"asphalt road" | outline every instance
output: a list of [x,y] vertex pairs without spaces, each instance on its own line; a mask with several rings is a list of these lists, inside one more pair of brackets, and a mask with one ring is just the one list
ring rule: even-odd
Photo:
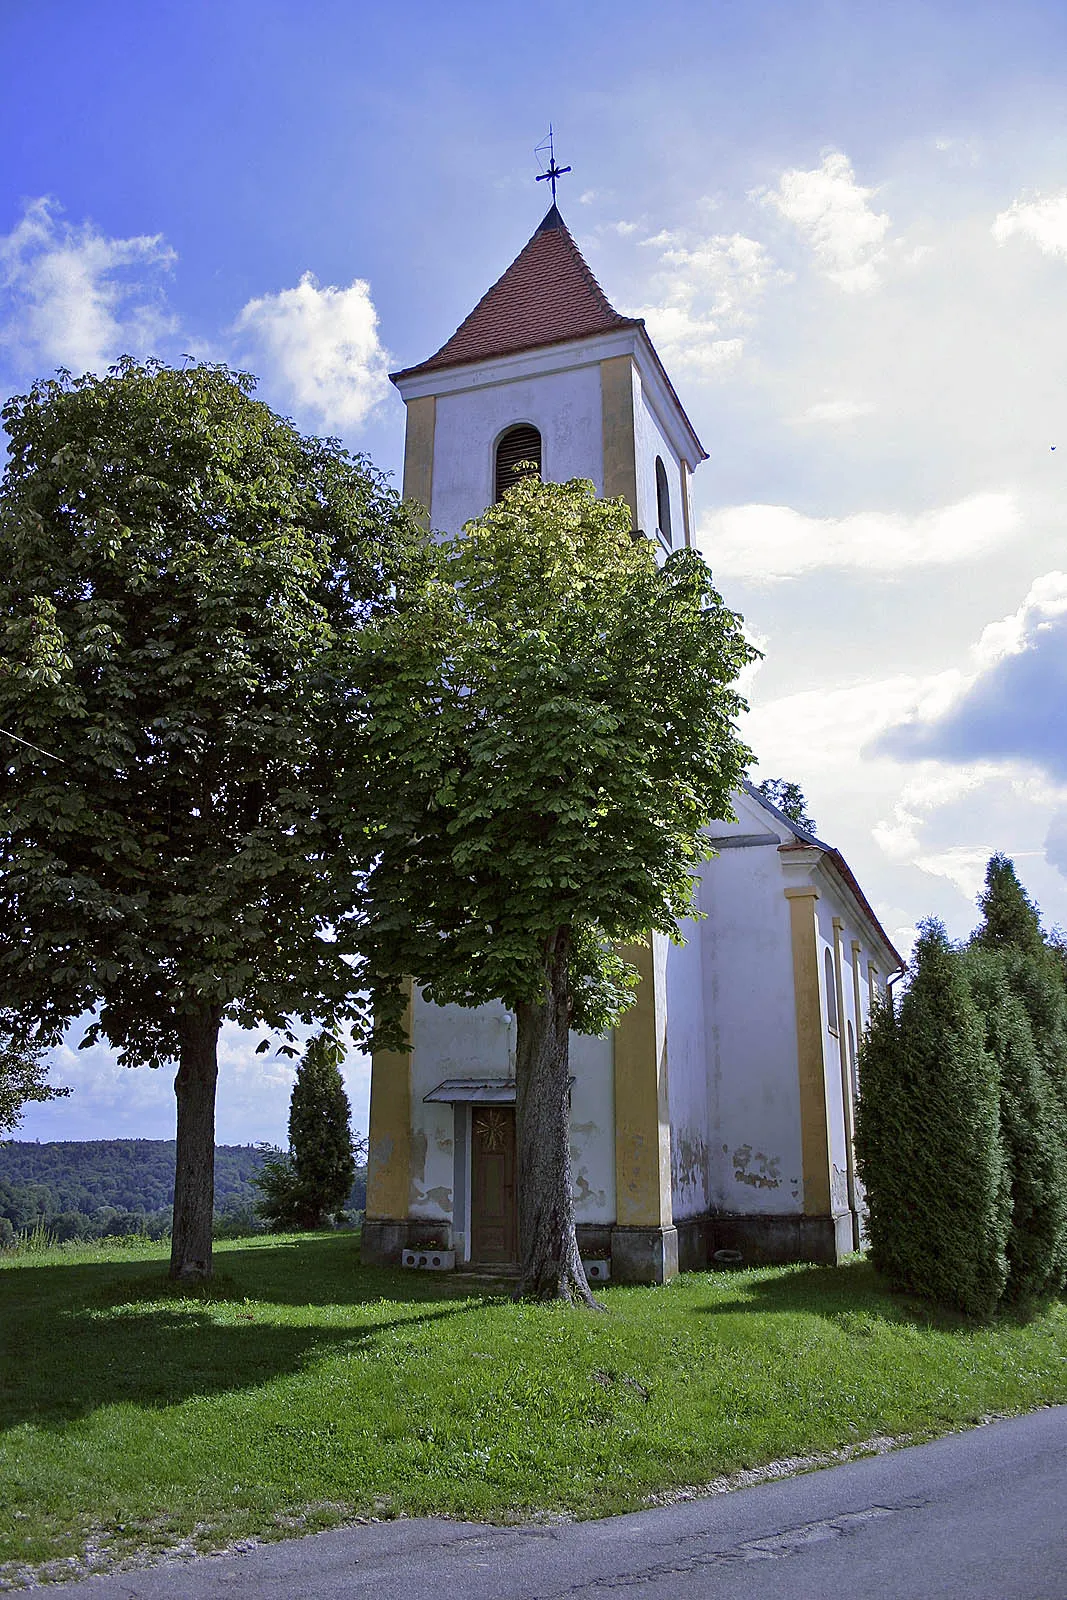
[[96,1578],[48,1589],[58,1597],[103,1600],[196,1600],[208,1596],[255,1596],[259,1600],[376,1596],[380,1600],[694,1600],[723,1596],[735,1600],[802,1600],[836,1594],[852,1600],[928,1600],[931,1596],[978,1600],[1067,1600],[1067,1407],[1057,1407],[913,1447],[792,1478],[603,1521],[506,1529],[425,1519],[352,1527],[232,1554],[158,1566],[145,1572]]

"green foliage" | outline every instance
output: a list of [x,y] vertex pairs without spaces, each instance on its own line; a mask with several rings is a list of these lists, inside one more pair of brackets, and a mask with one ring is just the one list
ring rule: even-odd
[[999,1068],[1001,1134],[1010,1181],[1011,1219],[1007,1243],[1008,1278],[1004,1295],[1011,1300],[1033,1299],[1059,1291],[1067,1273],[1067,1176],[1060,1119],[1053,1089],[1035,1043],[1030,1017],[1020,995],[1020,968],[1027,958],[1017,947],[992,947],[975,943],[965,954],[966,976],[986,1027],[986,1043]]
[[382,611],[416,534],[398,500],[363,458],[351,458],[336,442],[307,439],[251,396],[252,380],[219,367],[192,365],[181,371],[125,359],[104,378],[60,376],[8,401],[1,414],[11,442],[0,493],[0,725],[48,755],[5,739],[0,800],[0,994],[45,1042],[56,1041],[75,1016],[98,1009],[86,1039],[107,1036],[125,1063],[159,1065],[179,1054],[178,1019],[205,1007],[248,1026],[361,1014],[354,925],[370,844],[350,663],[353,634]]
[[455,539],[430,547],[421,591],[410,607],[364,634],[363,684],[372,712],[378,788],[396,800],[372,879],[373,917],[364,945],[373,971],[383,1038],[398,1017],[398,976],[412,973],[435,1002],[473,1005],[498,996],[511,1009],[542,998],[547,945],[558,928],[570,930],[572,1026],[581,1031],[602,1032],[632,1000],[633,975],[615,947],[657,929],[671,934],[691,909],[694,866],[703,854],[698,832],[712,817],[729,815],[729,797],[749,758],[733,726],[743,704],[732,683],[753,653],[696,551],[677,550],[659,568],[651,542],[633,537],[625,503],[599,500],[586,481],[554,484],[526,477]]
[[1009,946],[1036,956],[1044,947],[1038,910],[1026,893],[1015,872],[1013,861],[998,851],[990,859],[987,865],[984,890],[978,901],[984,919],[972,937],[972,943],[981,948],[1001,950]]
[[950,946],[942,926],[934,920],[922,926],[909,972],[909,986],[896,1015],[888,1004],[875,1012],[861,1050],[859,1068],[861,1091],[857,1125],[858,1168],[867,1192],[872,1258],[891,1283],[973,1316],[989,1315],[999,1302],[1007,1280],[1007,1246],[1010,1214],[1009,1179],[1000,1138],[1000,1084],[996,1061],[986,1048],[984,1022],[970,992],[960,953]]
[[11,1132],[20,1124],[22,1108],[29,1102],[44,1103],[70,1094],[72,1090],[51,1085],[47,1081],[47,1067],[43,1060],[44,1050],[11,1013],[0,1011],[0,1135]]
[[989,1045],[999,1062],[1002,1082],[1002,1124],[1015,1204],[1009,1253],[1009,1293],[1018,1299],[1058,1292],[1067,1277],[1067,994],[1062,957],[1055,938],[1043,935],[1039,911],[1020,883],[1011,860],[999,852],[990,858],[980,905],[984,918],[972,937],[968,955],[972,988],[985,1017]]
[[1067,1401],[1067,1306],[1055,1302],[1030,1319],[1002,1317],[980,1328],[891,1295],[866,1263],[686,1274],[664,1291],[604,1285],[610,1316],[592,1318],[559,1306],[522,1305],[437,1274],[361,1268],[351,1233],[279,1239],[271,1235],[219,1247],[216,1284],[195,1293],[165,1285],[161,1248],[84,1246],[0,1263],[0,1323],[11,1352],[0,1387],[0,1581],[15,1586],[91,1571],[142,1566],[168,1549],[221,1549],[249,1536],[275,1538],[361,1517],[446,1515],[465,1520],[505,1522],[552,1513],[587,1518],[638,1509],[670,1491],[790,1457],[869,1450],[872,1438],[931,1437],[984,1417]]
[[290,1103],[288,1152],[269,1152],[254,1180],[262,1195],[257,1209],[275,1231],[320,1228],[333,1218],[350,1197],[356,1173],[356,1154],[350,1126],[350,1108],[341,1073],[345,1047],[338,1037],[323,1033],[311,1040],[298,1066]]
[[807,803],[802,790],[798,784],[792,781],[774,778],[769,778],[761,781],[757,786],[760,793],[783,813],[789,820],[813,835],[817,832],[815,821],[807,814]]
[[[23,1234],[40,1224],[61,1241],[144,1234],[157,1239],[170,1233],[174,1185],[175,1143],[161,1140],[112,1140],[104,1141],[11,1142],[0,1147],[0,1233],[6,1220],[14,1234]],[[259,1194],[252,1181],[263,1159],[261,1151],[254,1146],[215,1146],[215,1230],[233,1228],[243,1219],[254,1224],[253,1207]],[[362,1181],[358,1179],[348,1203],[358,1209],[364,1204]]]

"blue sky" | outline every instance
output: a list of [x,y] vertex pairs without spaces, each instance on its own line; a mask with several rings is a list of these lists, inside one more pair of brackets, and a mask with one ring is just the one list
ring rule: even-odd
[[[0,18],[0,396],[59,365],[96,369],[122,351],[224,359],[257,372],[263,397],[310,429],[335,433],[394,473],[402,460],[402,409],[384,374],[434,351],[526,241],[547,204],[532,152],[552,119],[560,158],[575,169],[560,187],[560,208],[614,304],[643,315],[711,457],[693,481],[699,543],[766,656],[748,684],[760,773],[799,779],[822,834],[842,848],[898,945],[929,912],[966,934],[985,857],[1006,849],[1051,922],[1067,923],[1067,486],[1067,101],[1067,10],[1052,4],[578,3],[369,6],[354,0],[5,1]],[[173,1123],[169,1075],[115,1068],[105,1052],[62,1051],[54,1070],[77,1094],[26,1114],[22,1137],[169,1136]],[[234,1032],[225,1040],[218,1132],[234,1141],[283,1136],[291,1073]],[[350,1063],[356,1122],[365,1127],[366,1064]]]

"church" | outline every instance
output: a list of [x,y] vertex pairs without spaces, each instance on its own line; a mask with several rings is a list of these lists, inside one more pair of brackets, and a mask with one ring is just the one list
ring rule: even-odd
[[[836,1261],[860,1244],[863,1212],[853,1146],[857,1048],[872,1006],[902,962],[840,852],[794,823],[747,782],[732,798],[737,821],[712,823],[695,901],[702,917],[683,924],[681,945],[657,934],[630,954],[641,974],[636,1003],[607,1038],[572,1037],[571,1157],[578,1242],[593,1278],[661,1284],[681,1270],[705,1268],[718,1250],[739,1251],[746,1261]],[[391,375],[407,407],[403,492],[428,510],[430,528],[452,535],[501,495],[518,461],[533,461],[547,480],[591,479],[599,493],[627,500],[635,529],[665,552],[692,541],[690,476],[707,456],[641,320],[620,315],[604,295],[554,203],[531,239],[447,342],[426,361]],[[406,1014],[410,1051],[376,1053],[372,1069],[364,1262],[398,1264],[407,1253],[462,1268],[504,1269],[516,1261],[515,1021],[502,1005],[438,1007],[409,985]]]

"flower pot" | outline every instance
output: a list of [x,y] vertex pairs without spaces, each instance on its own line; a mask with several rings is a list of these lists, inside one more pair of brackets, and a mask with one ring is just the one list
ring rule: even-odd
[[405,1248],[402,1252],[402,1266],[411,1269],[438,1271],[455,1270],[455,1251],[432,1246],[417,1248]]

